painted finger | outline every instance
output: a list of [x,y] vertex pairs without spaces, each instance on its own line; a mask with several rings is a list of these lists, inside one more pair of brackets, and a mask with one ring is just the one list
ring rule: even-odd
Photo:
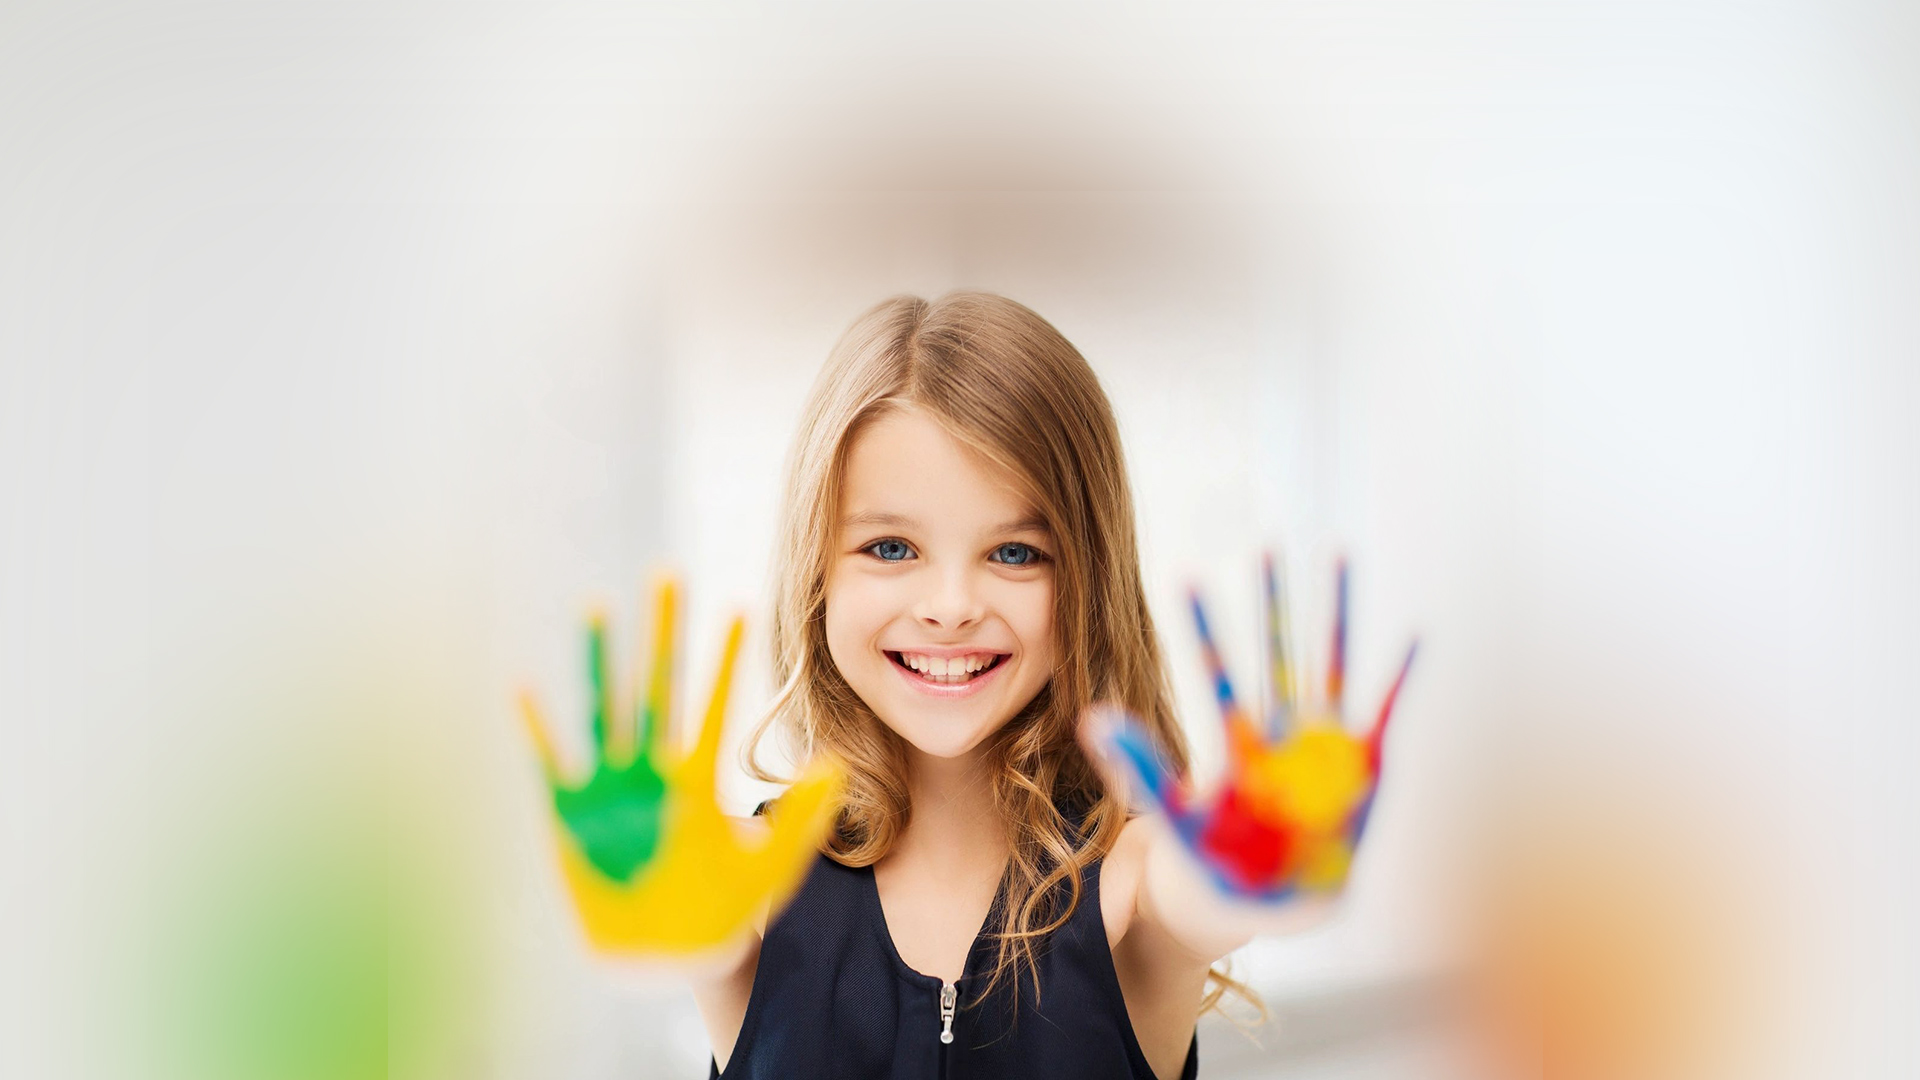
[[533,746],[547,781],[551,786],[560,787],[564,782],[560,761],[555,745],[539,712],[531,691],[520,694],[521,717],[523,729]]
[[714,774],[731,684],[744,632],[744,618],[737,616],[731,622],[705,715],[694,746],[680,770],[682,783],[699,786],[711,792],[715,782]]
[[1235,765],[1244,761],[1261,747],[1262,740],[1236,699],[1229,675],[1210,628],[1203,604],[1197,590],[1189,590],[1189,598],[1204,661],[1207,667],[1226,730],[1230,757]]
[[1326,692],[1329,712],[1337,719],[1343,718],[1343,708],[1346,662],[1346,643],[1348,624],[1348,570],[1346,560],[1342,557],[1336,564],[1335,618],[1330,649]]
[[1365,739],[1370,771],[1377,779],[1381,766],[1382,748],[1386,731],[1400,693],[1418,649],[1418,640],[1411,642],[1398,672]]
[[1152,737],[1140,723],[1122,709],[1110,707],[1097,707],[1088,724],[1088,735],[1095,747],[1097,760],[1113,782],[1122,789],[1143,797],[1140,801],[1154,805],[1176,822],[1184,821],[1189,815],[1187,794],[1179,780],[1165,764]]
[[1287,635],[1284,587],[1274,554],[1268,551],[1263,557],[1263,590],[1265,605],[1265,626],[1269,703],[1267,713],[1269,738],[1278,738],[1284,735],[1291,721],[1294,698],[1291,670],[1287,658]]
[[845,773],[834,763],[824,760],[813,763],[779,799],[771,814],[771,832],[758,858],[769,872],[768,889],[777,905],[786,898],[780,894],[788,885],[797,885],[828,832],[838,813]]
[[609,732],[608,728],[611,711],[611,692],[607,670],[605,616],[603,612],[595,612],[589,619],[587,644],[591,702],[591,732],[597,761],[606,759]]
[[659,579],[655,591],[652,650],[646,693],[637,708],[635,744],[639,752],[661,761],[660,751],[670,742],[672,683],[675,648],[677,589],[673,578],[664,576]]

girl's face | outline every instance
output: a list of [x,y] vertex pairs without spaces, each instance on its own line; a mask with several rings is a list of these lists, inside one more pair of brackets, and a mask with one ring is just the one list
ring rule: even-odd
[[1033,699],[1053,672],[1054,540],[1003,472],[958,441],[919,409],[890,411],[865,427],[847,450],[836,547],[827,578],[825,628],[829,653],[847,683],[889,728],[923,753],[948,758],[965,755]]

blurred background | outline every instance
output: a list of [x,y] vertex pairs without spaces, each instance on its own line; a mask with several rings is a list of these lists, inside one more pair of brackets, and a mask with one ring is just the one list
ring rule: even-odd
[[[672,566],[688,581],[688,685],[706,683],[726,617],[745,609],[757,644],[735,700],[765,701],[767,578],[781,464],[807,388],[839,331],[884,296],[985,287],[1040,311],[1090,359],[1118,413],[1138,503],[1146,574],[1201,772],[1218,765],[1220,742],[1178,597],[1193,582],[1220,608],[1229,662],[1252,664],[1257,553],[1278,546],[1296,584],[1295,633],[1320,642],[1336,554],[1354,566],[1350,685],[1370,708],[1410,635],[1424,642],[1391,742],[1391,776],[1340,917],[1235,959],[1275,1016],[1247,1034],[1217,1016],[1201,1024],[1203,1077],[1910,1077],[1919,1069],[1912,673],[1916,651],[1920,233],[1920,17],[1903,4],[1713,3],[1143,5],[12,3],[0,10],[0,1077],[659,1077],[702,1075],[708,1049],[689,995],[666,973],[613,969],[588,957],[554,870],[538,778],[514,726],[513,695],[533,686],[579,750],[585,732],[580,618],[603,603],[630,649],[649,576]],[[724,790],[739,811],[767,793],[735,772]]]

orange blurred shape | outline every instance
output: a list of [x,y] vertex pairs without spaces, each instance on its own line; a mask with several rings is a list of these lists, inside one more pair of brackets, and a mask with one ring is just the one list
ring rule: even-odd
[[1477,896],[1472,971],[1473,1000],[1489,1049],[1508,1075],[1563,1080],[1653,1080],[1714,1075],[1738,1034],[1731,1020],[1754,983],[1742,970],[1753,925],[1735,874],[1715,862],[1716,847],[1699,836],[1687,843],[1670,822],[1538,821],[1497,850]]

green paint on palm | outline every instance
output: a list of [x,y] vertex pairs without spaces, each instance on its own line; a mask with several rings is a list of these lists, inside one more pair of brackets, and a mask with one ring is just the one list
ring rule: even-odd
[[649,700],[638,709],[629,761],[609,737],[612,708],[603,625],[596,618],[588,628],[588,664],[592,690],[593,767],[583,784],[570,785],[555,777],[551,785],[556,812],[590,864],[611,880],[626,883],[653,857],[663,831],[667,781],[653,762],[663,726],[657,715],[665,706],[664,673],[657,673]]
[[583,854],[592,865],[610,879],[622,882],[630,881],[636,870],[652,858],[662,831],[666,781],[644,757],[622,767],[601,760],[585,784],[576,788],[554,788],[554,805],[564,825],[579,843]]

